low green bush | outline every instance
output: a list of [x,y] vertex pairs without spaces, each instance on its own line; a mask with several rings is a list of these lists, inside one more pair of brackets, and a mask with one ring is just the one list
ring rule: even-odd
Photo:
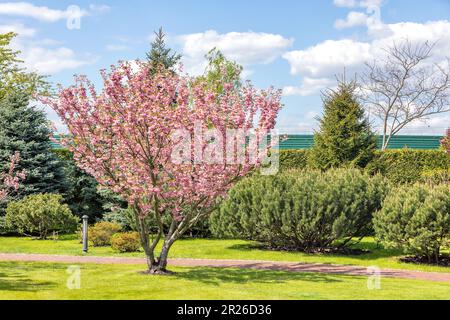
[[37,235],[40,239],[44,239],[53,232],[70,233],[75,231],[78,224],[78,220],[72,213],[70,209],[66,204],[62,204],[62,196],[55,194],[39,194],[28,196],[18,201],[13,201],[8,204],[5,218],[7,226],[21,234],[28,235]]
[[436,169],[432,170],[422,171],[422,181],[429,184],[433,185],[442,184],[450,184],[450,169]]
[[412,186],[402,186],[392,192],[385,200],[381,210],[374,215],[374,226],[377,238],[387,247],[404,249],[405,253],[427,258],[429,262],[438,260],[440,253],[443,249],[448,249],[450,245],[450,187],[445,185],[433,186],[417,184]]
[[121,231],[121,226],[115,223],[107,222],[99,222],[90,228],[89,233],[89,239],[94,247],[108,246],[111,245],[111,240],[113,235]]
[[7,235],[14,234],[15,232],[15,230],[9,226],[7,225],[6,221],[6,217],[4,216],[0,216],[0,235]]
[[365,236],[371,233],[372,227],[371,222],[373,213],[381,208],[381,204],[388,191],[388,183],[379,175],[372,177],[355,169],[348,170],[341,169],[324,172],[316,171],[287,171],[275,176],[256,176],[240,181],[229,193],[229,197],[224,201],[219,209],[210,217],[210,226],[214,236],[225,238],[242,238],[264,242],[273,247],[295,249],[306,251],[321,251],[336,247],[339,240],[341,246],[348,245],[352,238]]
[[141,246],[139,233],[135,232],[128,232],[124,233],[117,233],[112,237],[111,242],[111,247],[116,251],[121,253],[132,252],[137,252]]

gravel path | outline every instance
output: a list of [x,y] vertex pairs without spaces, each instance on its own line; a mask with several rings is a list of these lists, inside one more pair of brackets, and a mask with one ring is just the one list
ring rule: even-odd
[[[226,260],[204,259],[169,259],[169,265],[173,266],[188,267],[206,267],[229,268],[243,268],[263,270],[271,270],[295,272],[308,272],[358,276],[369,276],[374,274],[373,271],[365,267],[323,264],[308,264],[292,262],[278,262],[266,261],[244,260]],[[85,256],[44,255],[42,254],[20,254],[0,253],[0,261],[46,262],[68,263],[73,264],[83,263],[104,264],[145,264],[145,259],[141,258],[125,257],[107,257]],[[444,282],[450,282],[450,273],[428,272],[415,271],[392,269],[380,269],[379,274],[383,277],[400,278]]]

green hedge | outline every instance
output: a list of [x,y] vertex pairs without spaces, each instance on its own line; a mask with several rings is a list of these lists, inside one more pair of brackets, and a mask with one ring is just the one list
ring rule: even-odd
[[[423,180],[423,173],[438,170],[450,170],[450,155],[441,150],[419,150],[403,149],[400,150],[377,151],[374,158],[369,164],[366,169],[372,173],[380,173],[386,177],[391,181],[395,183],[415,183]],[[288,169],[303,169],[308,167],[307,162],[309,150],[282,150],[280,153],[280,168],[282,172]]]
[[377,152],[376,157],[368,166],[368,170],[381,173],[391,181],[395,183],[415,183],[422,180],[422,176],[425,171],[442,170],[448,170],[450,167],[450,155],[440,150],[413,150],[405,149],[403,150],[393,150],[381,152],[382,151]]
[[280,156],[279,154],[280,164],[280,169],[282,170],[295,169],[303,169],[307,167],[308,165],[308,155],[310,151],[305,149],[301,150],[280,150]]

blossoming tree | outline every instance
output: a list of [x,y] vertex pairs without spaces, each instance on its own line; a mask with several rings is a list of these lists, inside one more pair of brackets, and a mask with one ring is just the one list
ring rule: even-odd
[[[264,144],[270,131],[274,128],[277,115],[281,107],[280,100],[281,92],[273,89],[257,90],[248,83],[239,87],[225,83],[223,92],[212,91],[205,80],[195,80],[169,72],[162,71],[149,78],[148,66],[138,62],[137,66],[124,63],[112,67],[110,72],[102,71],[103,89],[99,94],[85,77],[77,77],[75,86],[61,88],[57,98],[43,98],[43,102],[51,106],[67,126],[71,137],[66,143],[79,167],[96,178],[101,186],[119,194],[127,201],[134,212],[143,248],[146,254],[149,273],[166,273],[168,253],[171,247],[184,233],[214,210],[219,200],[237,180],[263,164],[272,143]],[[148,219],[150,215],[158,228],[157,234],[148,235]],[[164,227],[163,219],[166,214],[169,218],[170,226]],[[156,254],[155,249],[159,241],[163,242],[162,249]]]
[[446,136],[441,141],[442,146],[447,153],[450,153],[450,129],[447,129]]
[[19,161],[20,161],[20,157],[19,153],[15,153],[11,158],[11,161],[8,170],[4,172],[0,172],[0,203],[4,202],[8,197],[9,192],[13,190],[17,190],[19,187],[19,181],[25,179],[25,171],[16,172],[16,168]]

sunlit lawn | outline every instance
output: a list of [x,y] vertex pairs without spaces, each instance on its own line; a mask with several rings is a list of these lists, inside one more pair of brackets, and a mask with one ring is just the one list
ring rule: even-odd
[[151,276],[140,273],[144,266],[137,265],[97,265],[89,264],[81,265],[81,285],[79,290],[68,290],[67,281],[69,276],[66,264],[0,262],[0,299],[450,299],[450,283],[429,282],[382,278],[380,290],[368,290],[366,277],[343,276],[307,273],[294,273],[240,269],[194,268],[172,268],[178,273],[168,276]]
[[[450,267],[425,266],[402,263],[397,260],[403,254],[396,250],[386,250],[376,244],[372,238],[367,238],[357,247],[369,249],[371,253],[355,256],[308,254],[297,252],[285,252],[265,250],[257,247],[255,243],[249,241],[235,240],[184,239],[176,242],[170,254],[171,258],[199,258],[222,259],[263,260],[274,261],[290,261],[310,263],[321,263],[344,264],[367,266],[377,266],[383,268],[392,268],[428,271],[450,272]],[[0,237],[0,252],[9,253],[30,253],[76,255],[82,255],[81,245],[75,236],[64,236],[59,240],[35,240],[23,237]],[[90,247],[89,256],[143,256],[143,253],[123,254],[116,253],[109,247],[94,248]]]

